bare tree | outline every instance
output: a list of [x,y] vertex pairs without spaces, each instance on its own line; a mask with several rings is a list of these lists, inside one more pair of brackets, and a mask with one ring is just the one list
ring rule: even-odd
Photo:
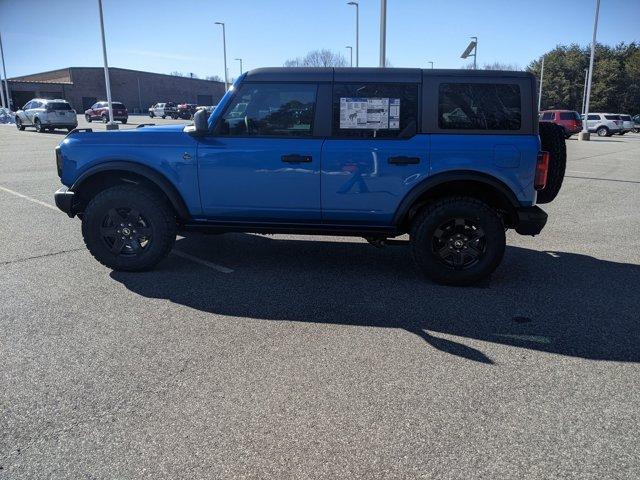
[[[518,71],[522,69],[516,64],[511,64],[496,62],[489,64],[482,64],[484,65],[478,69],[485,70],[492,70],[513,71]],[[468,69],[470,70],[474,68],[473,63],[469,63],[464,65],[463,69]]]
[[169,73],[169,75],[174,76],[182,77],[186,76],[185,74],[179,71],[173,71]]
[[209,76],[205,76],[204,79],[206,80],[219,82],[223,82],[223,80],[220,76],[216,75],[211,75]]
[[333,52],[327,49],[320,50],[314,50],[308,53],[304,57],[300,57],[288,60],[284,64],[285,67],[346,67],[348,63],[345,57],[341,54]]

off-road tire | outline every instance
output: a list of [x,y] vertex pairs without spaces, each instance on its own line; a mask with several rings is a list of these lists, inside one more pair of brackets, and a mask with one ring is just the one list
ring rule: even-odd
[[547,181],[546,187],[537,193],[537,203],[548,203],[554,200],[558,194],[562,185],[566,168],[566,146],[564,134],[564,130],[560,127],[552,123],[539,122],[539,133],[541,141],[542,150],[549,152],[549,163]]
[[[466,286],[474,284],[486,278],[495,270],[502,260],[505,249],[505,230],[503,222],[497,212],[481,201],[468,197],[446,197],[427,205],[418,213],[413,221],[410,233],[412,254],[417,267],[425,276],[438,283],[447,285]],[[442,238],[442,226],[456,219],[464,219],[476,225],[476,232],[482,233],[483,243],[474,245],[477,250],[482,250],[476,262],[467,267],[458,268],[447,265],[436,252],[441,249],[437,246]]]
[[[82,222],[82,231],[84,242],[94,258],[104,265],[114,270],[127,271],[140,271],[149,270],[168,255],[174,244],[177,231],[175,212],[164,197],[156,192],[138,185],[119,185],[104,190],[91,199],[84,211]],[[139,254],[128,254],[124,249],[117,253],[113,252],[104,235],[105,224],[111,217],[111,213],[114,209],[125,225],[127,212],[138,211],[140,220],[144,219],[145,226],[140,227],[135,224],[131,228],[132,232],[136,228],[145,228],[150,231],[148,243]],[[119,228],[116,222],[114,228]]]
[[16,114],[15,121],[16,127],[19,131],[23,131],[25,130],[25,126],[24,125],[18,116]]

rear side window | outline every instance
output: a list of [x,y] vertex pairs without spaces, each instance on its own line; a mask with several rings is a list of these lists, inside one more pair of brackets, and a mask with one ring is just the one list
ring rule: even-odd
[[563,120],[581,120],[580,115],[576,112],[560,112],[560,119]]
[[620,115],[620,119],[624,121],[630,121],[632,120],[630,115]]
[[620,120],[620,116],[618,115],[605,115],[605,118],[608,120]]
[[112,102],[112,108],[123,109],[125,108],[124,104],[123,104],[119,102]]
[[71,110],[71,105],[65,102],[48,102],[46,107],[50,110]]
[[515,84],[446,83],[442,83],[439,89],[438,125],[442,129],[471,130],[519,130],[521,126],[521,106],[520,87]]
[[222,118],[219,128],[220,135],[241,136],[280,136],[307,137],[313,135],[313,122],[317,90],[317,86],[313,84],[244,83],[234,97]]
[[590,120],[600,120],[600,116],[595,114],[589,114],[587,119]]
[[404,138],[412,136],[417,130],[418,106],[418,84],[345,84],[335,83],[333,91],[333,136],[340,138]]
[[546,112],[542,115],[541,120],[553,120],[554,118],[554,113],[552,112]]

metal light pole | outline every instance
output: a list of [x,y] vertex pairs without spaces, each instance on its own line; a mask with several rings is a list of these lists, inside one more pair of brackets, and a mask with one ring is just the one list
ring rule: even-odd
[[381,0],[380,21],[380,53],[379,66],[383,69],[386,65],[386,32],[387,0]]
[[584,115],[585,113],[586,93],[587,89],[588,72],[588,69],[585,69],[585,74],[583,90],[582,114]]
[[[466,59],[471,56],[475,57],[474,58],[474,62],[473,67],[474,71],[477,67],[476,61],[477,57],[477,37],[471,37],[469,38],[473,39],[466,48],[465,50],[462,54],[460,58],[465,59]],[[471,53],[473,50],[473,54]]]
[[348,46],[344,47],[350,50],[350,66],[353,67],[353,48],[350,46]]
[[353,1],[346,3],[349,5],[355,6],[356,8],[356,67],[360,66],[359,65],[359,6],[358,2]]
[[[3,73],[4,81],[4,86],[6,97],[6,107],[11,109],[11,104],[8,86],[8,79],[6,73],[5,63],[3,49],[1,35],[0,37],[0,54],[2,62]],[[0,89],[2,89],[2,82],[0,78]]]
[[430,68],[433,69],[434,67],[434,62],[432,61],[428,61],[426,62],[430,64]]
[[224,64],[225,86],[225,91],[229,90],[228,89],[228,74],[227,70],[226,51],[226,38],[225,23],[223,22],[215,22],[215,24],[220,25],[222,26],[223,38],[223,46]]
[[539,87],[538,104],[538,112],[540,112],[541,108],[542,89],[544,72],[544,62],[545,58],[543,55],[542,60],[541,66],[540,83]]
[[241,58],[235,58],[236,61],[239,61],[240,71],[240,75],[242,75],[243,71],[243,62]]
[[474,57],[474,70],[478,69],[477,68],[477,47],[478,41],[477,37],[469,37],[471,38],[475,41],[475,45],[473,57]]
[[104,67],[105,81],[107,97],[109,117],[109,122],[106,127],[107,130],[118,129],[118,125],[114,123],[113,116],[112,101],[108,66],[106,46],[104,27],[103,17],[102,0],[98,0],[100,21],[102,44],[103,51]]
[[593,67],[594,61],[597,30],[599,12],[600,0],[596,0],[595,16],[594,23],[590,57],[590,61],[588,73],[587,88],[585,104],[585,119],[583,122],[583,129],[578,136],[579,140],[590,140],[587,124],[587,120],[589,111],[590,93],[592,82]]

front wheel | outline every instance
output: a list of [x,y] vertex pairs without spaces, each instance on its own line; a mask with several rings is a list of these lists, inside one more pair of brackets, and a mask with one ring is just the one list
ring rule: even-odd
[[106,115],[102,115],[102,120],[104,124],[108,123],[109,119],[110,118]]
[[174,245],[177,229],[175,214],[171,207],[163,197],[154,191],[142,187],[130,185],[120,185],[103,190],[92,199],[85,209],[82,221],[82,232],[85,243],[90,252],[100,263],[114,270],[131,271],[141,271],[150,269],[168,255]]
[[36,132],[41,133],[42,133],[45,131],[39,119],[36,118],[34,121],[34,125]]
[[161,118],[164,119],[166,118],[166,115],[162,115]]
[[154,118],[154,116],[155,116],[153,112],[149,112],[149,116],[150,118]]
[[18,116],[16,116],[15,119],[16,128],[20,131],[24,131],[25,130],[25,126],[22,123],[22,122]]
[[92,119],[90,115],[86,114],[85,115],[85,120],[89,123],[93,122],[92,121]]
[[598,136],[603,137],[610,136],[609,129],[606,127],[602,126],[597,129],[596,132]]
[[501,262],[505,248],[505,229],[501,218],[492,208],[478,200],[466,197],[450,197],[434,202],[423,209],[414,220],[410,234],[414,261],[423,274],[437,283],[448,285],[465,286],[476,283],[488,277]]

